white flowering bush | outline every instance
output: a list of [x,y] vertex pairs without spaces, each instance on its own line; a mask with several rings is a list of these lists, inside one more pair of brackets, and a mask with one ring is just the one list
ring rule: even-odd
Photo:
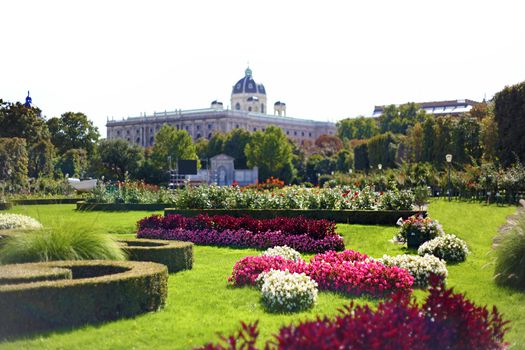
[[429,254],[422,256],[404,254],[404,255],[393,256],[384,255],[379,261],[388,266],[396,266],[400,268],[408,270],[410,274],[414,277],[414,282],[413,286],[423,288],[427,287],[429,284],[429,277],[433,274],[444,280],[448,276],[448,272],[445,261]]
[[465,261],[469,251],[466,242],[454,235],[450,234],[445,234],[447,235],[439,236],[421,245],[418,250],[418,254],[422,256],[428,254],[433,255],[448,262],[460,262]]
[[304,310],[313,306],[317,299],[318,290],[317,283],[304,273],[291,273],[287,270],[282,271],[273,269],[268,272],[261,273],[256,280],[257,285],[261,287],[261,300],[266,309],[272,312],[290,312]]
[[36,220],[30,217],[24,215],[14,214],[0,214],[0,230],[15,229],[41,229],[42,225]]
[[288,260],[291,260],[296,262],[302,260],[301,255],[299,252],[285,245],[283,246],[276,246],[272,248],[268,248],[263,254],[265,256],[280,256]]

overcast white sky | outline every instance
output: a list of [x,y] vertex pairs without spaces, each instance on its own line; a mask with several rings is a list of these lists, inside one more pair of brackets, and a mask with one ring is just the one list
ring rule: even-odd
[[7,1],[0,4],[0,98],[10,101],[23,101],[29,89],[34,102],[48,118],[70,111],[84,112],[94,121],[104,137],[106,116],[118,118],[165,110],[205,108],[216,98],[229,107],[231,87],[242,77],[249,60],[255,81],[266,86],[269,106],[278,100],[286,102],[288,116],[335,121],[343,118],[371,114],[374,105],[462,98],[481,100],[486,93],[488,99],[503,87],[525,80],[525,1],[403,1],[245,1]]

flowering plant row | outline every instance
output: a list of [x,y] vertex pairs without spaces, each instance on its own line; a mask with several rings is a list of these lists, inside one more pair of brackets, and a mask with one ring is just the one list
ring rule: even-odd
[[235,286],[256,285],[256,280],[261,273],[272,270],[287,270],[292,273],[304,273],[318,283],[319,289],[333,291],[351,295],[358,295],[365,294],[373,296],[382,296],[397,292],[410,292],[413,282],[413,278],[408,271],[395,266],[390,267],[361,253],[349,250],[338,253],[333,251],[315,255],[308,264],[302,260],[296,261],[288,260],[280,256],[248,256],[238,261],[234,266],[232,274],[229,278],[229,282]]
[[172,240],[187,241],[202,245],[212,245],[234,247],[249,247],[261,249],[265,249],[270,247],[287,245],[298,251],[312,253],[317,253],[331,250],[335,250],[339,251],[344,249],[344,242],[342,237],[338,235],[331,235],[320,239],[316,239],[306,234],[300,235],[292,235],[284,233],[280,231],[272,231],[261,233],[256,233],[243,229],[233,230],[199,229],[151,229],[147,228],[140,230],[137,234],[137,238],[142,238]]
[[193,230],[212,229],[220,231],[229,230],[246,230],[258,234],[273,231],[281,231],[281,233],[291,235],[307,235],[315,239],[319,239],[336,235],[335,228],[335,223],[328,220],[323,220],[309,219],[302,217],[289,218],[283,217],[279,217],[271,219],[258,219],[250,217],[236,217],[225,215],[220,215],[210,216],[201,214],[194,217],[187,217],[171,214],[166,216],[154,215],[145,218],[139,221],[137,225],[139,232],[144,229],[184,229]]
[[296,262],[302,260],[301,254],[292,248],[289,247],[285,245],[286,246],[276,246],[272,248],[268,248],[263,254],[265,256],[280,256],[288,260],[291,260]]
[[150,191],[145,188],[135,189],[123,191],[120,186],[118,191],[100,187],[88,197],[87,202],[112,203],[159,203],[168,204],[180,209],[324,209],[339,210],[343,209],[362,210],[411,210],[415,200],[413,192],[408,190],[377,192],[371,186],[361,189],[351,186],[343,186],[331,188],[309,188],[297,186],[290,186],[268,190],[241,188],[237,186],[214,186],[203,185],[196,187],[188,187],[171,191],[167,190]]
[[[384,349],[415,350],[459,349],[468,350],[485,350],[504,349],[508,344],[503,340],[508,328],[508,321],[503,320],[495,306],[490,312],[486,307],[476,306],[463,295],[454,293],[452,289],[445,289],[438,279],[432,279],[430,291],[424,303],[420,306],[415,299],[405,294],[397,294],[391,299],[380,303],[375,310],[366,305],[357,307],[352,303],[346,307],[333,319],[326,317],[282,327],[273,339],[265,343],[263,348],[269,350],[316,349],[335,349],[376,350]],[[237,334],[223,338],[223,344],[209,344],[199,349],[206,350],[227,350],[246,349],[257,350],[256,344],[259,333],[257,322],[250,324],[242,323],[242,328]]]
[[392,256],[384,255],[379,261],[388,266],[396,266],[408,270],[410,274],[414,277],[414,287],[426,288],[429,284],[431,276],[436,276],[444,282],[448,274],[448,272],[445,261],[442,260],[432,255],[419,256],[403,254],[404,255]]
[[446,234],[445,235],[439,236],[431,240],[426,242],[419,247],[418,252],[419,255],[423,256],[427,254],[431,254],[448,262],[460,262],[465,261],[469,251],[466,242],[454,235]]
[[0,230],[15,229],[41,229],[42,227],[41,223],[34,219],[30,217],[24,215],[16,214],[0,214]]

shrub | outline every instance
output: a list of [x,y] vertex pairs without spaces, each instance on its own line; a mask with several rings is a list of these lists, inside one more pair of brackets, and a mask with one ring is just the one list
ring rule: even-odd
[[432,219],[428,217],[426,218],[419,216],[414,215],[405,220],[401,219],[401,217],[398,221],[398,225],[400,226],[400,230],[392,240],[402,243],[408,242],[409,236],[416,236],[421,243],[432,239],[436,237],[444,234],[441,225],[437,221]]
[[[423,305],[419,306],[416,300],[406,295],[397,295],[390,300],[380,303],[375,310],[366,305],[356,307],[353,302],[347,306],[333,319],[326,317],[282,327],[273,339],[260,346],[266,350],[283,349],[339,349],[374,350],[391,349],[436,350],[446,349],[483,350],[504,349],[508,344],[504,342],[504,337],[508,329],[507,325],[508,321],[504,321],[495,306],[490,313],[486,307],[476,306],[461,294],[457,294],[434,281]],[[223,337],[223,342],[217,345],[209,344],[199,348],[205,350],[248,349],[257,350],[256,344],[259,333],[257,322],[253,324],[242,323],[242,329],[233,336]]]
[[269,270],[271,271],[261,273],[256,280],[256,284],[260,285],[261,289],[261,300],[266,309],[272,312],[290,312],[304,310],[313,306],[317,299],[317,283],[303,273],[292,273],[287,270]]
[[288,260],[297,261],[301,260],[302,258],[300,253],[293,249],[285,245],[286,246],[276,246],[272,248],[268,248],[263,254],[263,255],[268,256],[280,256]]
[[497,247],[496,252],[495,281],[500,285],[504,285],[525,291],[525,215],[522,215],[517,218],[515,226],[506,233],[502,241]]
[[0,249],[0,264],[31,262],[61,260],[91,260],[95,259],[114,260],[123,260],[127,257],[116,241],[109,236],[95,233],[88,228],[78,225],[62,225],[57,227],[24,234],[15,235],[7,239],[5,243]]
[[27,229],[25,230],[34,229],[41,229],[42,225],[36,220],[30,217],[24,215],[16,214],[0,214],[0,230],[15,229]]
[[403,269],[408,270],[414,279],[414,287],[426,288],[429,284],[430,280],[430,276],[434,275],[439,277],[443,281],[445,280],[448,274],[445,261],[442,260],[432,255],[427,254],[421,257],[412,255],[402,254],[404,255],[393,256],[384,255],[382,258],[378,260],[387,266],[396,266]]
[[133,316],[144,312],[157,310],[165,305],[167,294],[167,284],[168,274],[165,265],[147,262],[113,261],[102,261],[60,261],[0,266],[0,272],[10,268],[12,274],[16,275],[15,270],[30,271],[46,269],[69,269],[72,273],[72,278],[52,281],[48,280],[38,282],[0,285],[0,337],[9,337],[52,329],[67,328]]
[[418,255],[423,256],[429,254],[433,255],[448,262],[460,262],[465,261],[469,251],[466,242],[451,234],[447,234],[435,238],[422,244],[418,250]]

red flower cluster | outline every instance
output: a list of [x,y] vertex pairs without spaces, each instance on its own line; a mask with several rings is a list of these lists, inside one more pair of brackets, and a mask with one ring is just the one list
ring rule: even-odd
[[365,294],[373,296],[382,296],[398,292],[410,293],[413,282],[413,278],[408,271],[395,267],[388,267],[377,261],[369,258],[364,254],[350,250],[339,252],[331,251],[314,256],[309,263],[302,261],[296,262],[279,257],[259,256],[247,256],[236,263],[229,281],[235,286],[254,285],[259,273],[272,270],[287,270],[291,272],[304,273],[317,282],[320,290],[327,290],[339,292],[351,295],[360,295]]
[[[397,294],[391,299],[379,304],[375,311],[368,306],[355,306],[352,301],[334,320],[326,317],[281,328],[272,341],[267,342],[264,348],[268,350],[277,349],[287,350],[304,349],[319,349],[392,350],[396,349],[427,350],[455,349],[470,350],[487,350],[504,349],[507,345],[504,341],[504,336],[508,329],[508,321],[504,321],[495,307],[490,313],[486,307],[476,306],[461,294],[456,294],[450,289],[445,289],[438,279],[434,279],[425,302],[420,307],[416,301],[405,294]],[[199,349],[208,350],[231,350],[242,349],[257,350],[256,343],[259,334],[257,322],[249,324],[242,323],[242,329],[236,334],[229,337],[222,337],[222,344],[209,344]]]
[[277,178],[271,177],[262,182],[263,183],[258,183],[254,185],[248,185],[243,188],[247,189],[266,190],[268,190],[279,189],[284,187],[285,185],[284,181],[281,180]]

